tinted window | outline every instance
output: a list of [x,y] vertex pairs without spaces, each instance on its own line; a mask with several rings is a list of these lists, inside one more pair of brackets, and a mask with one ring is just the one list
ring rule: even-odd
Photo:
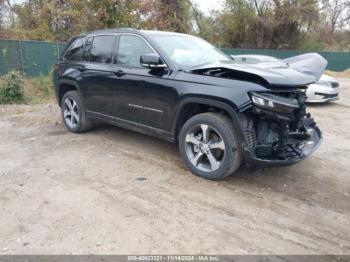
[[92,45],[94,37],[89,37],[86,41],[84,50],[83,55],[83,60],[85,61],[89,61],[90,57],[90,52]]
[[123,66],[132,67],[138,67],[142,68],[141,64],[140,63],[140,59],[141,55],[154,53],[154,52],[150,46],[141,38],[137,36],[127,35],[120,37],[119,49],[117,61],[118,64]]
[[95,36],[93,40],[91,47],[89,56],[88,61],[92,62],[103,63],[110,63],[112,60],[112,51],[114,47],[115,40],[115,36]]
[[65,61],[66,60],[73,61],[80,61],[82,58],[83,53],[84,49],[84,45],[86,40],[86,38],[79,38],[75,40],[74,40],[68,48],[64,56]]

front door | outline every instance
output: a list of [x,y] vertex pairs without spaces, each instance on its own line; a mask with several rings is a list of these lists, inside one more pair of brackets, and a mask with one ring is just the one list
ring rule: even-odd
[[172,88],[169,79],[169,69],[159,69],[153,70],[145,68],[140,64],[140,59],[141,55],[153,53],[155,52],[151,46],[142,37],[135,35],[121,35],[119,38],[119,46],[115,63],[115,79],[116,83],[114,91],[115,103],[115,108],[121,118],[145,126],[163,130],[165,129],[167,120],[166,117],[170,109],[171,105],[175,103],[177,95],[176,90]]

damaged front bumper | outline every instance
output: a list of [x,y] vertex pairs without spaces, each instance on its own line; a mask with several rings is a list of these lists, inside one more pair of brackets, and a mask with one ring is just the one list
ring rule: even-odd
[[244,148],[244,154],[247,165],[253,167],[259,167],[286,166],[295,164],[303,160],[312,154],[320,145],[322,141],[322,135],[320,129],[316,126],[308,129],[309,138],[305,140],[295,141],[295,143],[293,144],[286,145],[285,150],[281,151],[270,156],[258,156],[252,149],[248,148]]
[[[265,106],[267,102],[260,101],[259,107],[253,103],[250,108],[241,114],[241,120],[245,141],[243,149],[246,162],[248,166],[255,168],[278,166],[288,166],[300,162],[312,154],[320,145],[322,141],[322,134],[311,116],[305,112],[305,93],[295,93],[295,97],[291,98],[284,97],[279,101],[275,96],[271,96],[276,107],[269,109]],[[277,105],[281,100],[284,106],[290,106],[293,108],[287,109]],[[269,96],[261,96],[269,100]],[[277,109],[280,112],[273,111]]]

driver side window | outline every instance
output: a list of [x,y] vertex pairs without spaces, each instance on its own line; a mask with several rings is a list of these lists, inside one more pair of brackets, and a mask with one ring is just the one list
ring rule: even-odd
[[119,50],[118,55],[116,63],[121,66],[139,68],[143,68],[141,64],[140,63],[140,59],[141,55],[148,54],[154,54],[154,52],[148,44],[141,38],[137,36],[131,35],[122,35],[121,37],[120,35]]

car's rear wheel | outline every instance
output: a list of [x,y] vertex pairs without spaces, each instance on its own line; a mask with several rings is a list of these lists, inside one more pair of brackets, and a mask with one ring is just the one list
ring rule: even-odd
[[187,121],[180,132],[179,141],[180,153],[189,169],[195,174],[204,178],[214,180],[220,180],[234,173],[239,167],[242,161],[242,152],[238,137],[231,120],[227,117],[221,114],[215,113],[205,113],[194,116]]
[[63,97],[61,101],[61,106],[62,118],[65,125],[68,130],[74,133],[82,133],[88,131],[91,127],[91,121],[87,118],[85,109],[82,102],[80,97],[77,91],[68,91]]

